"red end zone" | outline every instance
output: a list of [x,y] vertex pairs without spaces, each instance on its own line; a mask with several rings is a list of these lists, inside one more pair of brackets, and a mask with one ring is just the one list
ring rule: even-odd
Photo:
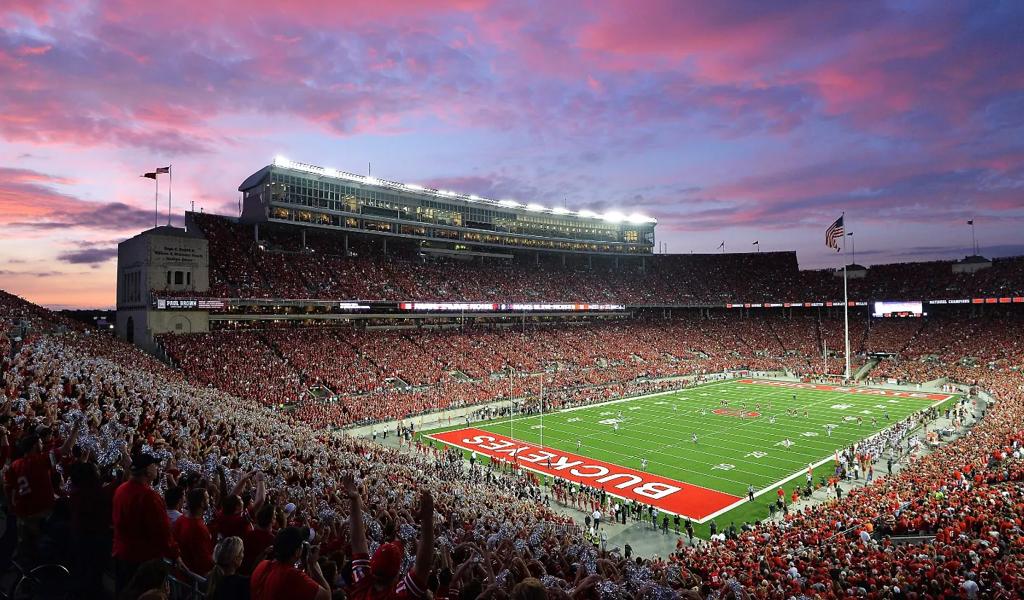
[[513,457],[522,468],[597,488],[603,487],[611,495],[652,505],[661,510],[699,520],[743,499],[722,492],[611,464],[551,448],[544,448],[497,434],[473,428],[467,428],[428,435],[427,437],[500,460],[508,461]]
[[943,401],[953,397],[949,394],[899,391],[856,387],[839,386],[794,382],[765,380],[739,379],[738,383],[762,385],[793,389],[809,389],[813,390],[837,392],[899,398],[917,399],[933,401]]

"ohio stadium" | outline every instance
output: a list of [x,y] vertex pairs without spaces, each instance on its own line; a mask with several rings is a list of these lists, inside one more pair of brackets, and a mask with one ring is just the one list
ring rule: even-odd
[[0,600],[1017,600],[1024,596],[1024,1],[939,2],[742,0],[317,2],[8,0],[0,9]]
[[[34,501],[73,518],[114,489],[114,566],[145,556],[178,561],[170,580],[177,595],[200,594],[215,558],[212,541],[238,535],[245,552],[238,572],[253,572],[261,554],[289,524],[307,527],[333,568],[358,568],[361,552],[393,552],[408,591],[435,585],[471,598],[495,568],[506,578],[538,577],[550,595],[594,588],[603,597],[678,597],[684,590],[757,596],[842,595],[845,588],[901,590],[927,597],[962,568],[1008,594],[1020,584],[1013,569],[1021,479],[1024,260],[984,258],[801,271],[795,251],[672,255],[654,252],[656,220],[643,215],[602,214],[485,198],[361,176],[279,158],[242,181],[239,216],[187,212],[185,228],[157,226],[118,245],[116,337],[96,332],[13,296],[4,295],[5,449],[15,461],[7,477],[52,450],[52,480],[13,479],[52,491]],[[31,533],[24,500],[16,500],[17,556],[67,566],[71,580],[103,584],[105,556],[75,557],[41,530]],[[159,491],[162,504],[143,539],[125,531],[118,496],[130,485]],[[636,568],[656,573],[638,584]]]

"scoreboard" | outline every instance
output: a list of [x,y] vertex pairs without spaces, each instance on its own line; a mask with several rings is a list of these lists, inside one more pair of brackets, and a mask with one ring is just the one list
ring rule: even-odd
[[872,316],[877,318],[898,317],[921,317],[927,314],[923,310],[923,301],[878,301],[873,303],[873,309]]

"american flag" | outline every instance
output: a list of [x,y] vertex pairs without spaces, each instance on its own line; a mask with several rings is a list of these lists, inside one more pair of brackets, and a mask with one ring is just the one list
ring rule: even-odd
[[840,248],[837,240],[841,239],[845,236],[843,220],[845,217],[841,216],[826,230],[825,237],[825,241],[827,246],[834,249],[838,252]]

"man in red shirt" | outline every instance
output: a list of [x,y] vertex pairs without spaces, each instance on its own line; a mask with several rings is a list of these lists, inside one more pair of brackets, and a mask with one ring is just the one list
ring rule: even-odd
[[158,476],[158,459],[141,453],[132,458],[130,479],[119,486],[114,496],[112,520],[114,533],[112,554],[115,560],[117,592],[121,592],[142,563],[152,559],[163,558],[175,559],[183,566],[179,557],[179,551],[171,532],[170,524],[163,499],[151,486]]
[[[251,600],[276,600],[282,598],[297,600],[330,600],[330,588],[321,571],[318,562],[319,554],[317,546],[307,546],[308,530],[294,527],[288,527],[281,530],[274,539],[272,559],[264,560],[254,570],[250,580]],[[296,568],[294,564],[300,560],[304,560],[305,571]]]
[[272,504],[266,503],[256,511],[256,527],[248,531],[242,536],[244,547],[243,563],[238,572],[247,575],[251,573],[257,564],[263,559],[266,549],[272,545],[274,540],[274,534],[272,530],[272,525],[274,518],[274,508]]
[[194,488],[189,491],[186,506],[186,514],[178,518],[172,527],[172,533],[180,551],[182,560],[189,570],[205,577],[214,566],[212,555],[213,551],[213,541],[203,517],[209,505],[209,498],[206,488]]
[[350,500],[350,531],[353,556],[352,565],[353,583],[349,598],[353,600],[403,600],[426,598],[426,575],[432,566],[434,538],[434,514],[433,499],[429,490],[422,490],[418,518],[420,525],[420,540],[413,569],[398,581],[404,549],[399,542],[381,544],[370,561],[361,512],[361,497],[353,476],[350,472],[342,479],[342,488]]
[[[223,498],[221,510],[212,521],[210,527],[212,533],[220,537],[238,536],[244,539],[246,533],[252,530],[250,516],[261,508],[265,499],[265,486],[262,472],[250,472],[241,477],[231,492]],[[253,482],[255,482],[255,492],[250,512],[240,494]]]
[[14,559],[30,562],[37,560],[38,545],[42,532],[42,526],[55,505],[54,476],[54,465],[61,455],[68,452],[77,439],[78,429],[77,424],[62,448],[45,451],[38,435],[31,433],[18,440],[17,449],[20,456],[4,474],[4,486],[9,505],[17,519],[17,530],[18,538]]

